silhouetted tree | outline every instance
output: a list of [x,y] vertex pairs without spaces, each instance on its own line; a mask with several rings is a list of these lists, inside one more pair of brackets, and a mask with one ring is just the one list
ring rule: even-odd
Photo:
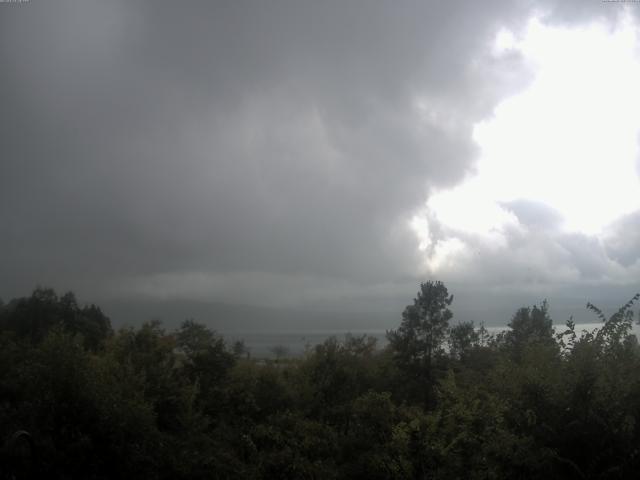
[[422,284],[413,304],[406,307],[402,315],[402,321],[400,327],[387,333],[390,348],[399,367],[403,371],[424,388],[425,395],[429,399],[434,379],[433,371],[435,359],[443,354],[443,346],[452,313],[449,308],[453,300],[453,295],[449,295],[446,285],[439,281],[429,281]]
[[476,331],[473,322],[463,322],[451,327],[449,334],[449,352],[452,357],[458,359],[462,359],[467,356],[473,347],[479,343],[479,335]]
[[507,347],[512,353],[515,358],[520,358],[524,350],[529,346],[537,345],[550,347],[554,349],[558,347],[555,340],[553,326],[553,322],[548,313],[548,304],[546,300],[539,306],[535,305],[531,308],[527,307],[523,307],[517,310],[508,325],[511,329],[505,333],[504,337]]
[[57,298],[54,291],[38,288],[30,298],[12,300],[0,308],[0,478],[108,479],[113,478],[185,479],[396,479],[599,478],[637,478],[640,467],[640,346],[631,331],[634,298],[609,318],[589,303],[604,324],[590,332],[576,333],[573,321],[555,340],[546,304],[518,310],[511,320],[509,331],[495,337],[464,322],[447,329],[452,298],[440,282],[423,283],[414,303],[405,309],[399,330],[389,333],[390,347],[376,350],[374,338],[347,335],[342,341],[334,337],[285,362],[240,357],[242,348],[228,348],[222,336],[190,319],[175,331],[166,331],[158,320],[123,329],[92,345],[85,324],[90,315],[70,293]]
[[111,336],[113,332],[109,318],[95,305],[80,307],[77,302],[74,294],[70,291],[59,297],[53,289],[38,287],[33,291],[32,296],[13,300],[0,311],[0,329],[12,331],[20,338],[36,343],[42,340],[55,327],[59,327],[71,335],[81,335],[85,346],[94,351],[102,347],[106,339]]
[[176,344],[185,356],[183,363],[183,369],[189,379],[193,382],[197,382],[200,392],[199,397],[207,413],[212,414],[220,414],[219,408],[224,401],[223,396],[224,383],[229,372],[237,360],[234,354],[228,351],[223,338],[205,326],[190,319],[183,322],[176,335]]

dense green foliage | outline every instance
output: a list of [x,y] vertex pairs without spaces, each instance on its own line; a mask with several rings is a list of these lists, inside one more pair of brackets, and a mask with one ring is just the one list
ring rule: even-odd
[[0,478],[299,479],[368,479],[636,478],[640,469],[640,347],[631,332],[633,299],[611,317],[588,305],[604,323],[595,333],[579,334],[570,320],[565,331],[554,333],[546,304],[517,310],[505,332],[494,337],[468,323],[450,324],[452,299],[442,282],[426,282],[403,314],[399,328],[388,333],[389,345],[381,350],[371,337],[332,338],[294,359],[279,350],[275,360],[248,358],[243,344],[230,345],[205,326],[187,319],[177,331],[166,331],[157,321],[113,332],[107,319],[97,306],[79,307],[72,293],[58,297],[52,290],[38,289],[31,296],[0,305]]

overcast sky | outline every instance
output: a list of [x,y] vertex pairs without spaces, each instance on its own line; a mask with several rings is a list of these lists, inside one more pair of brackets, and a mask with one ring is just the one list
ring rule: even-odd
[[[168,301],[183,308],[174,315],[193,316],[190,305],[223,304],[292,312],[313,311],[317,328],[367,316],[392,328],[424,279],[442,279],[456,296],[457,317],[504,324],[515,307],[548,298],[561,323],[569,313],[583,316],[586,300],[619,305],[640,287],[640,182],[639,178],[640,80],[639,4],[595,0],[561,1],[157,1],[34,0],[0,4],[0,298],[26,295],[38,284],[76,292],[81,300],[104,304],[108,314],[126,316],[126,305],[137,305],[136,316],[160,316]],[[258,326],[269,328],[269,315]]]

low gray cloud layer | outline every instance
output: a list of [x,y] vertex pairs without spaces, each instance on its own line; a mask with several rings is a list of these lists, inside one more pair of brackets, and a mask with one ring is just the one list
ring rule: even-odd
[[[528,68],[518,57],[492,57],[489,51],[499,28],[519,29],[534,11],[551,11],[549,21],[577,23],[615,14],[599,2],[562,2],[561,8],[550,2],[247,2],[157,2],[33,1],[26,4],[0,5],[0,57],[4,66],[0,81],[0,296],[24,295],[37,283],[72,289],[91,300],[131,298],[192,299],[267,306],[361,305],[365,308],[372,298],[410,298],[425,274],[416,237],[407,224],[435,188],[451,187],[473,173],[478,151],[470,136],[474,124],[490,115],[497,102],[524,87],[530,80]],[[627,268],[637,263],[637,215],[623,221],[604,247],[585,237],[514,233],[510,241],[511,262],[503,262],[504,252],[483,255],[450,274],[453,282],[482,281],[483,277],[497,286],[516,280],[526,286],[527,280],[512,269],[527,269],[533,257],[551,282],[553,278],[605,280],[612,260]],[[554,215],[543,206],[521,203],[508,206],[525,226],[554,227]],[[557,271],[558,260],[567,270]]]

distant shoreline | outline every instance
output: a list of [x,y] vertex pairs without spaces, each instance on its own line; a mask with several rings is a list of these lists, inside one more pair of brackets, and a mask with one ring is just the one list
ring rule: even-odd
[[[304,353],[306,349],[311,348],[334,336],[341,340],[346,335],[360,336],[364,335],[371,336],[377,339],[379,349],[387,344],[386,335],[387,329],[371,329],[285,329],[276,331],[272,330],[220,330],[219,332],[228,342],[243,341],[252,357],[263,358],[271,358],[275,356],[272,352],[273,347],[284,347],[287,351],[289,356],[298,356]],[[587,323],[577,323],[574,329],[579,336],[583,330],[591,331],[602,326],[602,322],[589,322]],[[489,333],[494,334],[507,330],[509,326],[489,326],[485,327]],[[556,334],[566,329],[566,323],[553,324]],[[640,325],[633,323],[632,333],[640,337]]]

